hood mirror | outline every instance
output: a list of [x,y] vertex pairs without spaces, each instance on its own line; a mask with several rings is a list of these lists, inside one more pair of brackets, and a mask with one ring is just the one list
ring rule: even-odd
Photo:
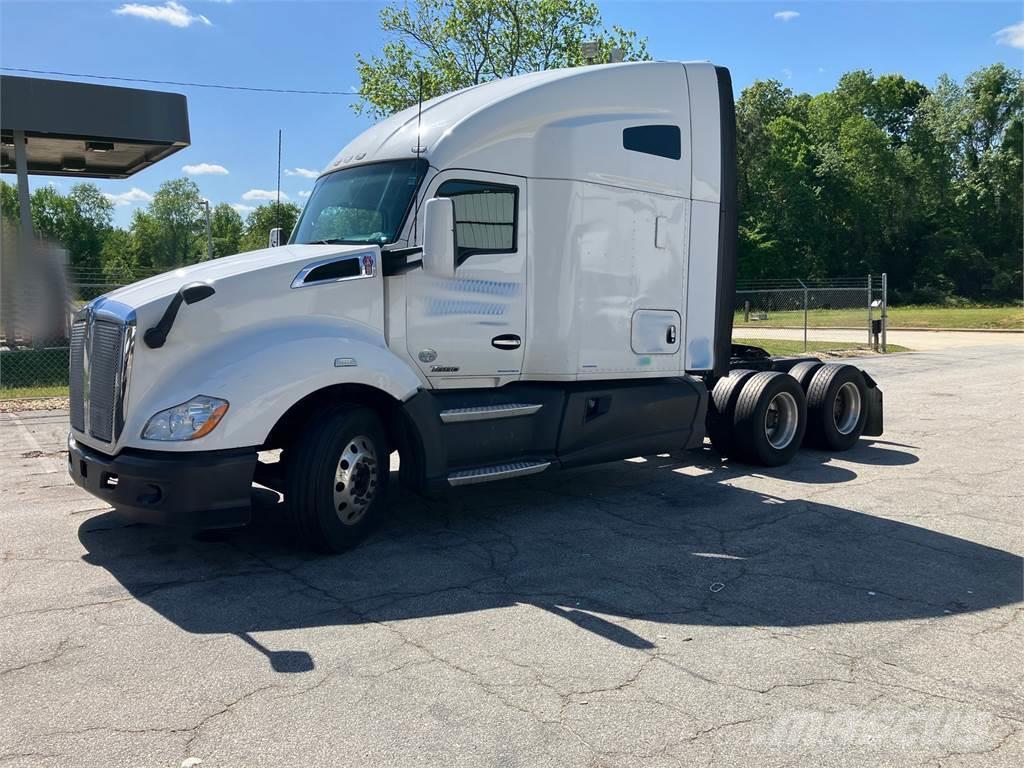
[[422,262],[425,273],[452,279],[455,275],[456,263],[455,222],[454,201],[450,198],[432,198],[426,202],[424,210],[424,233]]
[[270,230],[269,237],[269,241],[268,245],[272,248],[282,246],[284,239],[284,228],[276,227]]
[[181,294],[186,304],[189,305],[199,302],[215,293],[215,289],[210,284],[199,282],[195,282],[186,286],[181,289]]

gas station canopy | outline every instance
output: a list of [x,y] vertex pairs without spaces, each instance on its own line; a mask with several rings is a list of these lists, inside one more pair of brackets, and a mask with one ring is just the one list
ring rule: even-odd
[[188,146],[190,138],[186,97],[181,94],[63,81],[0,75],[0,134],[1,170],[6,173],[16,173],[16,135],[24,137],[24,148],[28,174],[92,178],[124,179]]

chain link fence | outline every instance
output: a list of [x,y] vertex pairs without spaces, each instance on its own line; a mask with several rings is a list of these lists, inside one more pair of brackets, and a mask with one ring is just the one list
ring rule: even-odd
[[887,277],[885,273],[857,278],[836,278],[825,281],[781,280],[765,280],[741,282],[737,287],[734,309],[733,342],[762,347],[774,354],[817,353],[841,354],[867,349],[886,353]]

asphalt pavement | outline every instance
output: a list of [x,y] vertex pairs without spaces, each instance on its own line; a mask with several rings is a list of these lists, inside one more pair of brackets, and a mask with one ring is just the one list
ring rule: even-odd
[[1024,346],[1012,339],[1002,344],[861,360],[885,392],[886,433],[838,456],[804,450],[789,466],[768,471],[723,462],[708,448],[453,491],[433,499],[397,497],[391,520],[357,551],[323,558],[291,548],[277,524],[274,499],[262,495],[256,526],[205,537],[125,523],[67,478],[64,413],[0,414],[0,761],[2,768],[349,766],[841,766],[920,765],[1019,766],[1024,758],[1024,622],[1022,618]]

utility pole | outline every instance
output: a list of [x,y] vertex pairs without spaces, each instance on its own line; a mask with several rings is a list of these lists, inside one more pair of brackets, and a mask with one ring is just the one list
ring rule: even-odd
[[205,210],[205,218],[207,249],[207,259],[211,260],[213,257],[212,239],[211,218],[211,211],[209,199],[201,199],[200,204]]

